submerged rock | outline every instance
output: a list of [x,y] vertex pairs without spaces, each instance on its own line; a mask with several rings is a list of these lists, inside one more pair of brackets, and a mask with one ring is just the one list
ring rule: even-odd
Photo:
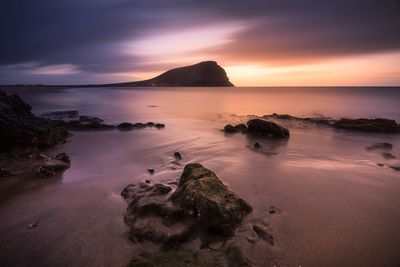
[[98,130],[110,130],[115,129],[115,125],[109,125],[104,123],[102,119],[96,117],[90,116],[79,116],[79,120],[74,120],[59,122],[67,128],[74,131],[79,131]]
[[272,246],[274,244],[274,240],[272,235],[268,232],[267,228],[266,228],[263,226],[257,224],[253,226],[253,229],[261,239],[262,239],[269,242]]
[[335,122],[335,127],[337,128],[349,130],[368,132],[394,133],[400,133],[400,127],[395,120],[385,119],[381,118],[373,119],[363,119],[365,118],[357,119],[353,119],[343,118]]
[[70,167],[71,166],[59,160],[55,159],[50,159],[42,164],[40,167],[38,172],[40,177],[43,178],[48,178],[53,176],[64,171]]
[[260,119],[252,119],[247,122],[248,130],[247,128],[247,133],[251,135],[265,138],[280,139],[288,139],[290,135],[289,130],[273,122],[267,121]]
[[165,124],[159,123],[158,123],[154,125],[155,128],[160,129],[165,128]]
[[397,157],[392,154],[387,152],[383,152],[385,153],[382,153],[382,157],[387,160],[396,159],[396,158]]
[[200,267],[240,267],[251,266],[251,264],[243,255],[240,249],[235,246],[231,246],[225,249],[219,250],[200,249],[198,252],[182,251],[176,251],[176,250],[160,252],[151,254],[149,253],[143,253],[133,258],[127,267]]
[[368,150],[376,150],[380,149],[385,150],[391,150],[393,149],[393,145],[389,143],[376,143],[366,148]]
[[0,152],[10,152],[16,149],[24,150],[29,149],[35,149],[42,150],[56,146],[58,144],[65,143],[68,136],[68,132],[66,128],[59,126],[56,122],[43,118],[36,117],[31,111],[31,107],[26,103],[17,95],[8,95],[1,91],[0,92]]
[[234,126],[230,124],[224,126],[224,132],[227,133],[235,133],[240,132],[245,133],[247,130],[247,126],[244,124],[239,124]]
[[183,158],[180,152],[174,152],[174,156],[176,160],[182,160]]
[[188,214],[194,217],[204,229],[224,235],[231,235],[239,224],[241,223],[244,217],[252,211],[251,206],[225,186],[212,171],[208,170],[198,163],[192,163],[185,166],[184,170],[179,180],[178,187],[176,191],[171,196],[171,200]]

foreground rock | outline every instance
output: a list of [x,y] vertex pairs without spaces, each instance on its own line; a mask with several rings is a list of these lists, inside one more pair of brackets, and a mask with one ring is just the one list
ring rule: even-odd
[[60,173],[61,173],[70,167],[70,160],[66,153],[62,153],[57,155],[56,155],[54,159],[50,159],[44,162],[40,167],[38,171],[39,176],[42,178],[48,178]]
[[252,211],[251,206],[233,192],[228,190],[227,188],[218,178],[213,172],[196,163],[192,163],[185,166],[182,176],[180,177],[177,190],[171,195],[171,200],[189,215],[193,216],[204,229],[225,235],[231,235],[246,215]]
[[0,152],[9,152],[17,150],[20,152],[24,152],[29,149],[32,150],[42,150],[50,148],[62,143],[65,143],[68,136],[68,132],[66,128],[59,125],[56,122],[43,118],[36,117],[31,111],[31,107],[27,104],[17,95],[7,95],[3,92],[0,91]]
[[370,132],[389,133],[400,133],[400,126],[394,120],[378,118],[379,119],[350,119],[344,118],[335,122],[335,127],[341,129],[351,130],[356,131]]
[[273,122],[267,121],[260,119],[252,119],[254,120],[249,120],[247,123],[247,133],[254,136],[266,138],[277,139],[288,139],[290,135],[289,130]]
[[153,254],[147,253],[143,253],[133,258],[131,262],[127,265],[130,267],[143,267],[147,266],[162,267],[209,267],[213,266],[218,267],[240,267],[251,266],[250,262],[243,256],[239,248],[231,246],[226,249],[218,250],[217,251],[206,249],[201,249],[195,253],[187,251],[167,251]]
[[[136,242],[151,241],[161,246],[162,250],[167,251],[173,248],[178,248],[196,239],[201,241],[201,247],[208,247],[209,236],[223,240],[233,234],[246,215],[252,211],[251,206],[224,185],[213,172],[197,163],[192,163],[185,166],[184,170],[177,184],[173,183],[168,184],[158,183],[153,184],[149,181],[127,186],[121,194],[128,203],[127,213],[124,218],[129,227],[129,238]],[[206,250],[200,250],[194,253],[190,252],[165,252],[144,256],[138,256],[131,262],[131,266],[146,266],[137,264],[152,264],[156,266],[173,255],[174,260],[169,261],[177,264],[172,266],[233,266],[228,260],[230,246],[225,246],[216,252],[205,254]],[[193,265],[180,265],[186,259]],[[215,265],[219,260],[223,260],[223,265]],[[195,265],[205,261],[208,265]]]

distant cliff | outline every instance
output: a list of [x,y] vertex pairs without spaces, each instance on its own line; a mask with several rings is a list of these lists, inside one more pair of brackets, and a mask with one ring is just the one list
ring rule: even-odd
[[197,64],[173,69],[169,70],[158,76],[148,80],[132,82],[111,84],[106,84],[106,86],[112,86],[119,87],[125,86],[148,87],[197,87],[230,87],[234,86],[229,80],[225,71],[225,70],[214,61],[206,61]]

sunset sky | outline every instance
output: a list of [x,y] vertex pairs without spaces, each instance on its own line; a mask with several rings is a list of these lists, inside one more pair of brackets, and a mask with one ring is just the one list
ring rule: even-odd
[[180,0],[30,0],[5,0],[0,3],[0,84],[30,83],[65,84],[102,83],[131,81],[149,78],[168,69],[213,59],[226,69],[232,82],[237,86],[368,85],[400,85],[400,0],[237,0],[204,0],[200,1]]

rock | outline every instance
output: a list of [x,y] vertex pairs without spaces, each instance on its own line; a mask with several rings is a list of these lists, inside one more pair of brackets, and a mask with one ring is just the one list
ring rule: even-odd
[[241,250],[235,246],[231,246],[225,249],[217,250],[201,249],[195,252],[171,250],[172,251],[164,251],[151,254],[149,253],[143,253],[133,258],[127,267],[212,267],[242,267],[251,266],[251,264],[244,256]]
[[285,120],[292,120],[296,119],[297,120],[302,119],[288,114],[280,114],[274,113],[269,115],[265,115],[262,117],[267,119],[270,118],[275,118]]
[[163,195],[168,193],[173,189],[169,186],[165,185],[161,183],[158,183],[154,185],[152,189],[154,193],[155,194],[159,195]]
[[382,167],[386,165],[381,163],[380,163],[376,163],[378,164],[376,165]]
[[382,153],[383,158],[387,160],[396,159],[396,158],[397,157],[392,154],[387,152],[383,152],[385,153]]
[[45,113],[40,116],[43,117],[56,120],[57,120],[75,119],[79,117],[79,112],[75,110],[69,110],[65,111],[57,111]]
[[0,168],[0,177],[7,177],[12,175],[13,174],[9,171],[3,168]]
[[176,191],[171,196],[171,200],[188,214],[195,218],[201,227],[208,231],[214,232],[223,235],[232,235],[237,226],[241,223],[244,217],[252,211],[251,206],[238,196],[227,188],[218,178],[214,173],[197,163],[192,163],[185,166],[184,170],[179,180],[178,187]]
[[47,149],[66,142],[66,138],[69,136],[67,129],[58,125],[53,121],[43,118],[36,117],[31,111],[31,107],[27,104],[17,95],[6,95],[4,92],[0,91],[0,152],[10,152],[17,149],[22,150],[33,149],[42,150]]
[[350,119],[344,118],[335,122],[334,126],[337,128],[342,129],[358,131],[369,132],[392,133],[400,133],[400,126],[393,120],[380,118],[374,119]]
[[245,124],[241,124],[234,126],[230,124],[224,126],[224,132],[227,133],[235,133],[240,132],[245,133],[247,130],[247,126]]
[[131,126],[134,128],[144,128],[147,126],[145,124],[141,123],[136,123]]
[[119,124],[118,123],[117,128],[120,130],[131,130],[133,128],[133,124],[132,123],[124,122]]
[[400,171],[400,165],[398,166],[388,166],[391,168],[396,171]]
[[258,150],[261,149],[261,145],[257,142],[255,142],[254,145],[254,149]]
[[38,223],[31,223],[33,224],[29,224],[27,228],[30,229],[36,229],[38,227]]
[[155,124],[154,127],[158,129],[165,128],[165,124],[159,123]]
[[289,130],[273,122],[267,121],[260,119],[252,119],[247,122],[248,129],[247,130],[248,134],[260,137],[276,139],[288,139],[289,137]]
[[91,116],[81,116],[80,115],[79,120],[72,120],[63,122],[63,125],[67,128],[74,131],[79,131],[98,130],[110,130],[115,129],[115,125],[110,125],[103,123],[103,120],[99,118]]
[[227,125],[225,125],[224,128],[224,132],[227,133],[236,133],[240,131],[233,126],[234,125],[229,124]]
[[268,231],[265,227],[261,226],[262,225],[255,224],[253,227],[253,229],[261,239],[262,239],[269,242],[272,245],[274,245],[274,241],[273,237]]
[[142,81],[124,83],[110,84],[106,86],[134,86],[145,87],[150,86],[163,87],[167,86],[174,87],[186,87],[199,86],[203,87],[208,86],[214,87],[223,86],[233,86],[226,74],[225,70],[221,67],[214,61],[206,61],[193,65],[172,69],[154,78],[148,80]]
[[69,165],[71,164],[71,162],[69,156],[65,153],[60,153],[56,155],[55,158],[55,159],[65,163]]
[[153,122],[147,122],[145,125],[148,127],[154,127],[155,125],[155,123]]
[[393,149],[393,145],[389,143],[376,143],[366,148],[368,150],[380,150],[378,149],[387,150],[391,150]]
[[151,174],[154,174],[155,170],[152,168],[150,168],[146,170]]
[[42,164],[40,167],[38,172],[40,177],[44,178],[48,178],[53,176],[56,175],[56,174],[64,171],[70,167],[69,165],[59,160],[54,159],[50,159]]
[[180,152],[174,152],[174,156],[176,160],[182,160],[183,158]]

